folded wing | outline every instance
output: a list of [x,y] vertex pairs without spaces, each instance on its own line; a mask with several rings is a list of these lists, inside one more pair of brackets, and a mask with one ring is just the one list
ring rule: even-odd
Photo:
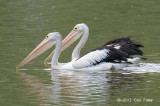
[[143,55],[143,53],[140,49],[140,47],[144,47],[143,46],[141,43],[133,41],[131,38],[127,37],[122,37],[124,38],[115,39],[106,43],[106,44],[99,48],[97,48],[86,54],[75,60],[74,64],[73,62],[73,67],[76,68],[82,68],[91,67],[105,62],[112,63],[121,63],[128,62],[127,59],[128,58],[129,58],[133,55]]

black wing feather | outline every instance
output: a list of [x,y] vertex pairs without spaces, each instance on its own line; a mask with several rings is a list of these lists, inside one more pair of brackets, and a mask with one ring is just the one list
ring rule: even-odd
[[106,58],[99,62],[111,62],[116,63],[114,62],[118,63],[117,62],[127,61],[127,59],[129,56],[127,53],[120,51],[112,47],[104,46],[97,48],[91,51],[100,50],[101,50],[105,49],[111,51],[105,55],[108,55]]
[[[110,52],[106,52],[106,57],[102,58],[101,59],[100,61],[96,61],[96,59],[94,62],[90,61],[91,64],[88,66],[95,65],[96,65],[100,63],[105,62],[118,63],[127,62],[127,59],[129,56],[127,53],[120,51],[112,47],[104,46],[97,48],[91,51],[92,52],[99,50],[99,51],[103,50],[102,51],[105,49],[109,51]],[[77,59],[77,60],[90,53],[90,52],[86,54]]]
[[109,46],[113,47],[120,46],[119,50],[120,50],[128,54],[129,56],[134,55],[143,55],[143,53],[140,49],[140,47],[145,47],[139,42],[132,41],[134,40],[128,37],[122,37],[124,38],[120,38],[112,40],[106,43],[104,46]]
[[[127,62],[127,58],[131,57],[133,55],[143,55],[143,53],[140,49],[140,47],[144,47],[141,43],[133,41],[131,38],[127,37],[122,37],[124,38],[120,38],[112,40],[108,42],[104,45],[91,51],[91,52],[94,51],[99,50],[103,50],[105,49],[110,51],[107,54],[106,52],[106,57],[104,58],[100,61],[96,61],[96,63],[92,63],[92,65],[96,65],[102,62],[109,62],[116,63]],[[120,47],[119,49],[114,48],[117,46],[121,46]],[[86,54],[81,56],[80,58],[88,54],[88,53]],[[77,61],[79,59],[78,57]]]

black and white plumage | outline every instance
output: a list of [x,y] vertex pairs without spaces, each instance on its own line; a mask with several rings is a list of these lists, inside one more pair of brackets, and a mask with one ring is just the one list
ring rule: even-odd
[[115,39],[108,42],[103,46],[110,46],[114,48],[122,51],[128,54],[129,56],[134,55],[143,55],[143,53],[140,49],[140,47],[144,47],[141,43],[133,41],[131,38],[127,37],[122,37],[124,38]]
[[[129,37],[125,37],[117,39],[110,41],[101,47],[97,48],[86,54],[80,57],[80,51],[85,44],[88,38],[89,34],[89,29],[87,25],[83,23],[81,24],[77,24],[64,40],[62,42],[61,39],[62,39],[60,33],[57,32],[49,33],[43,41],[17,66],[17,68],[25,64],[33,59],[47,50],[56,43],[56,48],[46,60],[48,60],[52,59],[51,63],[51,67],[55,69],[59,69],[78,70],[103,70],[116,69],[120,69],[126,66],[131,63],[133,63],[139,59],[133,58],[132,59],[132,55],[143,55],[143,52],[139,48],[144,46],[141,43],[135,42],[131,39]],[[67,63],[59,63],[58,60],[60,53],[68,47],[80,37],[82,38],[75,48],[72,53],[72,61]]]
[[143,46],[141,43],[135,42],[131,39],[128,37],[124,37],[122,38],[116,39],[108,42],[104,45],[101,47],[97,48],[86,54],[77,59],[74,64],[74,67],[78,68],[82,68],[94,66],[104,62],[109,63],[131,63],[128,60],[128,58],[133,58],[130,56],[137,55],[143,55],[143,53],[140,49],[140,47],[144,47]]
[[[62,47],[61,51],[65,50],[68,46],[74,42],[79,38],[81,37],[80,41],[75,48],[72,53],[72,61],[65,64],[61,64],[61,66],[60,67],[56,67],[56,69],[64,69],[83,70],[106,70],[114,68],[115,69],[120,69],[132,63],[136,63],[140,62],[141,59],[137,57],[135,58],[131,57],[134,55],[143,55],[143,52],[139,48],[144,46],[141,43],[133,41],[133,39],[126,37],[121,38],[112,40],[108,42],[104,45],[100,47],[95,49],[88,53],[84,55],[80,56],[80,51],[85,44],[88,38],[89,34],[89,29],[87,25],[83,23],[81,24],[77,24],[64,40],[62,42]],[[51,58],[54,53],[54,50],[46,60],[49,61]],[[55,69],[55,66],[51,66],[54,67]]]

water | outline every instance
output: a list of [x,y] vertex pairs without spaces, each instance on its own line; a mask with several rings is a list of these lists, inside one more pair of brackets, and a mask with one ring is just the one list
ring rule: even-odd
[[[147,105],[159,105],[160,101],[160,84],[159,86],[160,78],[160,63],[160,50],[159,46],[160,34],[160,16],[159,12],[160,8],[160,2],[157,0],[152,1],[140,0],[129,1],[127,0],[116,0],[112,1],[104,0],[73,0],[75,1],[69,0],[68,1],[62,0],[16,0],[13,1],[9,0],[1,0],[0,7],[0,32],[1,30],[0,39],[0,58],[1,65],[0,72],[0,105],[15,106],[19,105],[22,106],[38,105],[42,106],[61,105],[114,105],[112,106],[121,105],[140,105],[138,106]],[[145,53],[144,57],[148,57],[148,60],[136,66],[127,67],[122,70],[114,71],[100,71],[96,72],[92,71],[88,72],[59,70],[52,70],[43,66],[43,61],[53,49],[50,50],[21,68],[20,72],[17,74],[15,68],[23,58],[34,49],[44,38],[49,32],[58,31],[63,35],[63,39],[68,34],[75,25],[82,22],[86,23],[90,29],[90,36],[86,44],[81,53],[81,55],[103,44],[112,39],[124,36],[130,36],[143,43],[145,47],[142,49]],[[60,58],[60,62],[65,62],[70,61],[71,53],[76,44],[76,43],[61,54]]]

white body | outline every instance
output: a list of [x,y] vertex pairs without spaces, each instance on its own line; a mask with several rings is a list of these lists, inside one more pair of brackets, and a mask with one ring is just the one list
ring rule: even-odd
[[75,62],[75,60],[70,61],[72,62],[64,63],[58,63],[58,65],[53,66],[51,65],[52,68],[55,69],[72,70],[87,71],[92,70],[96,71],[101,70],[116,70],[121,69],[127,66],[129,64],[125,63],[108,63],[104,62],[95,66],[88,67],[82,68],[77,68],[73,67],[73,65]]

